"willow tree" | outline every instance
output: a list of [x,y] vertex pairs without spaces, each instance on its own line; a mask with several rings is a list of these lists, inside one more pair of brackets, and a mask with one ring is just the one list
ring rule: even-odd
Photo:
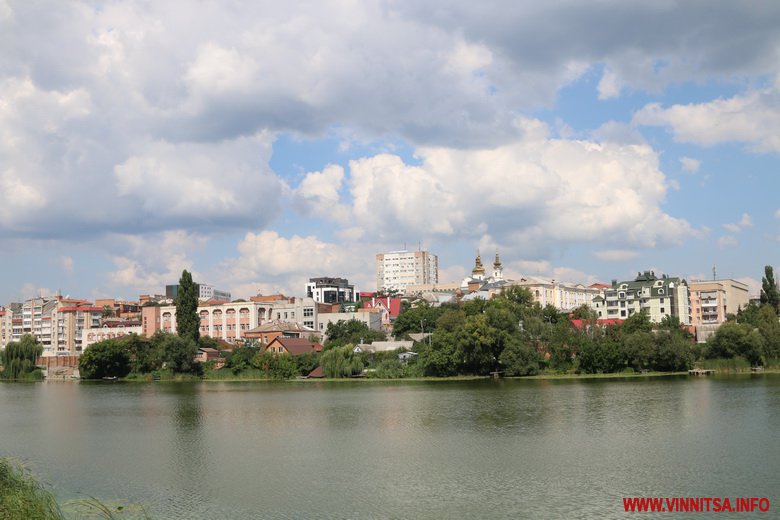
[[37,368],[35,364],[36,360],[43,353],[43,348],[34,336],[30,335],[23,335],[19,342],[12,342],[8,343],[4,351],[0,354],[0,360],[3,366],[2,377],[8,379],[18,379],[26,374],[34,372]]
[[193,340],[196,345],[199,338],[199,333],[200,319],[197,312],[198,298],[198,294],[197,285],[193,282],[191,273],[184,269],[179,282],[178,292],[175,300],[176,312],[176,323],[177,333],[180,337]]

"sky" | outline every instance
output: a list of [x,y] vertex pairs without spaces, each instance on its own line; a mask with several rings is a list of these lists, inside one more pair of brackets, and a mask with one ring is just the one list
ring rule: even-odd
[[643,270],[696,279],[731,278],[745,280],[756,294],[765,265],[780,266],[780,3],[774,1],[489,1],[353,0],[302,2],[213,0],[0,2],[0,303],[55,293],[86,299],[160,294],[187,268],[197,281],[231,291],[235,299],[276,292],[302,296],[308,277],[345,276],[361,290],[375,290],[375,253],[420,247],[438,255],[440,282],[457,281],[470,272],[477,250],[489,263],[499,249],[507,277],[544,276],[580,284],[630,279]]

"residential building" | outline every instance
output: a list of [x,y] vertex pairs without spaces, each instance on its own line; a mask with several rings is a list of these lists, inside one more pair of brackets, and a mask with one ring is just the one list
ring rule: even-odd
[[[317,330],[318,305],[312,298],[284,298],[266,301],[232,302],[205,302],[198,305],[197,311],[201,319],[200,328],[201,335],[205,335],[232,343],[242,340],[247,332],[266,322],[273,320],[296,322],[310,329]],[[144,336],[150,337],[158,330],[171,333],[176,333],[176,308],[173,304],[166,306],[148,306],[142,308],[142,331]]]
[[646,312],[652,322],[659,323],[667,316],[677,317],[682,325],[691,325],[688,283],[683,279],[663,275],[660,279],[651,271],[646,271],[637,275],[635,280],[619,282],[613,280],[611,287],[605,290],[603,295],[591,301],[590,304],[599,315],[599,319],[626,319],[634,314],[642,311]]
[[306,296],[319,303],[336,303],[353,302],[357,299],[354,285],[350,285],[348,280],[343,278],[320,277],[318,278],[310,278],[306,286]]
[[305,339],[277,337],[266,347],[266,352],[277,354],[285,354],[295,356],[311,353],[321,352],[323,348],[319,342],[313,342]]
[[438,284],[438,260],[437,256],[427,251],[408,251],[407,250],[376,254],[376,277],[377,291],[394,290],[403,294],[409,285],[431,284]]
[[364,323],[372,330],[383,330],[382,317],[382,313],[377,310],[371,309],[359,309],[355,312],[321,313],[318,317],[318,332],[325,334],[328,324],[343,321],[357,320]]
[[692,325],[696,326],[707,325],[718,325],[726,321],[727,314],[735,314],[742,308],[746,307],[749,303],[749,289],[747,284],[731,279],[722,280],[703,280],[691,281],[689,285]]
[[291,338],[299,338],[308,339],[312,336],[320,338],[321,334],[312,328],[306,327],[297,322],[293,322],[277,320],[271,320],[247,331],[243,336],[247,339],[255,339],[267,345],[278,337]]
[[91,345],[98,342],[106,340],[119,338],[131,334],[143,335],[142,322],[137,320],[121,320],[117,319],[109,320],[104,319],[99,327],[82,329],[81,334],[81,345],[82,351],[87,349]]
[[392,329],[392,324],[400,314],[401,310],[401,299],[393,297],[371,297],[371,299],[364,302],[364,309],[374,309],[380,313],[382,329],[388,331]]
[[96,299],[94,303],[95,306],[104,309],[104,312],[111,310],[111,317],[118,318],[137,318],[140,314],[141,304],[137,302],[113,299]]
[[526,288],[531,292],[535,302],[542,306],[551,305],[561,312],[570,312],[583,305],[591,305],[593,299],[602,293],[601,289],[591,286],[558,281],[541,277],[527,276],[512,284]]

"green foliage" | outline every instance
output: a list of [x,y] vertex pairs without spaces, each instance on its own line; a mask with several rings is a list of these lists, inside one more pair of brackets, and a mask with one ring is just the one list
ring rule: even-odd
[[761,364],[764,345],[764,339],[759,332],[752,325],[744,323],[723,323],[708,340],[704,353],[705,358],[725,358],[742,357],[752,364]]
[[161,368],[162,364],[162,360],[159,350],[155,349],[152,342],[148,339],[134,334],[130,334],[119,339],[124,345],[130,358],[131,368],[131,372],[138,374],[148,373]]
[[371,330],[366,323],[361,321],[352,319],[353,320],[340,320],[334,323],[329,323],[326,329],[326,333],[327,339],[324,345],[325,350],[349,344],[358,344],[361,340],[365,343],[371,343],[374,341],[381,341],[386,339],[385,332],[379,331]]
[[432,307],[428,303],[423,301],[417,307],[405,309],[396,319],[393,325],[393,335],[397,338],[404,338],[408,333],[431,332],[435,326],[437,321],[444,311],[443,307]]
[[765,305],[760,308],[757,326],[760,333],[764,340],[764,355],[766,360],[780,358],[780,324],[773,308],[769,305]]
[[235,346],[232,351],[226,355],[226,368],[230,369],[235,375],[249,368],[253,365],[253,359],[260,351],[258,348],[244,345],[240,346]]
[[432,336],[429,343],[424,343],[419,347],[418,356],[418,363],[424,376],[438,376],[443,377],[456,375],[461,372],[462,363],[458,351],[458,336],[457,332],[437,331]]
[[625,366],[624,357],[621,351],[620,344],[613,338],[606,335],[605,336],[593,338],[583,337],[582,342],[579,349],[577,358],[579,371],[587,373],[607,373],[621,371]]
[[681,334],[661,331],[657,335],[656,339],[657,345],[651,360],[651,366],[652,370],[665,372],[670,371],[685,371],[690,369],[693,365],[693,355],[690,340],[685,337]]
[[575,309],[571,313],[570,318],[588,321],[594,321],[598,319],[598,315],[596,310],[585,304]]
[[765,268],[765,275],[762,279],[762,287],[760,295],[760,301],[762,305],[769,305],[776,313],[780,313],[780,291],[775,280],[772,266],[768,265]]
[[755,327],[757,327],[759,323],[759,311],[760,307],[751,301],[747,306],[738,310],[736,318],[737,323],[742,323],[749,324]]
[[182,338],[188,339],[196,344],[200,336],[200,318],[197,312],[198,298],[197,285],[193,282],[191,274],[187,270],[183,270],[179,283],[178,293],[175,300],[176,312],[176,325],[178,335]]
[[63,520],[64,516],[52,494],[37,482],[28,472],[4,459],[0,459],[0,519],[10,519]]
[[259,352],[252,358],[252,365],[256,368],[264,372],[266,377],[274,379],[293,379],[299,375],[299,369],[293,357],[287,354],[275,354],[268,352]]
[[217,339],[207,335],[208,336],[202,336],[197,340],[198,348],[209,348],[222,351],[224,343]]
[[299,375],[306,376],[319,365],[320,354],[316,352],[306,352],[293,358],[296,364]]
[[656,349],[656,344],[655,337],[651,332],[645,331],[637,331],[623,336],[622,348],[626,365],[631,367],[638,372],[652,367]]
[[131,362],[126,343],[120,340],[114,339],[108,339],[90,345],[82,354],[79,360],[79,368],[80,374],[83,379],[98,379],[106,377],[124,377],[131,372]]
[[364,367],[364,363],[361,357],[353,352],[353,345],[345,345],[340,347],[330,349],[322,354],[320,360],[320,364],[326,377],[333,378],[339,378],[350,377],[361,374]]
[[194,359],[197,354],[197,345],[194,340],[177,335],[161,333],[155,335],[152,339],[153,346],[159,353],[160,358],[166,368],[170,370],[174,373],[199,375],[202,371],[201,364]]
[[511,286],[502,290],[500,297],[503,298],[515,306],[524,307],[531,306],[533,303],[533,295],[529,289],[518,286]]
[[648,313],[644,311],[629,316],[621,325],[621,329],[624,334],[631,334],[637,332],[648,332],[652,331],[653,326]]
[[43,353],[43,348],[35,337],[31,335],[23,335],[18,342],[9,342],[4,350],[0,352],[0,357],[3,367],[0,377],[7,379],[37,379],[41,378],[40,371],[35,364],[36,360]]
[[499,358],[506,374],[510,376],[519,376],[534,375],[538,372],[540,359],[536,350],[528,344],[520,341],[515,338],[506,346]]

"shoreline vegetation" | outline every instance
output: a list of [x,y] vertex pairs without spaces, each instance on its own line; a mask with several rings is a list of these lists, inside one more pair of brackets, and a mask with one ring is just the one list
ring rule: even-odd
[[107,503],[93,497],[59,503],[52,492],[22,464],[6,457],[0,457],[0,519],[69,520],[102,518],[108,520],[152,520],[142,507]]
[[[678,318],[667,314],[659,323],[652,322],[647,311],[635,312],[623,321],[603,320],[587,304],[564,314],[551,305],[539,306],[528,289],[512,286],[489,300],[477,299],[432,306],[422,299],[413,303],[404,300],[392,331],[395,340],[406,340],[410,350],[385,351],[372,348],[374,342],[388,340],[385,332],[372,330],[363,322],[352,320],[327,324],[324,345],[318,345],[316,336],[309,338],[311,349],[303,353],[271,352],[266,345],[252,339],[230,343],[199,334],[200,321],[194,311],[197,301],[194,291],[183,291],[177,298],[177,333],[158,331],[150,338],[132,334],[91,344],[78,358],[81,380],[183,381],[200,380],[244,381],[259,380],[294,380],[311,376],[321,379],[433,380],[455,377],[477,378],[486,377],[586,378],[591,376],[640,377],[649,374],[680,374],[696,368],[723,373],[738,373],[780,368],[780,323],[774,303],[750,304],[723,322],[705,343],[696,343],[691,327],[681,324]],[[43,349],[33,336],[23,336],[19,342],[11,342],[2,354],[0,378],[19,380],[40,380],[40,369],[33,364]]]

